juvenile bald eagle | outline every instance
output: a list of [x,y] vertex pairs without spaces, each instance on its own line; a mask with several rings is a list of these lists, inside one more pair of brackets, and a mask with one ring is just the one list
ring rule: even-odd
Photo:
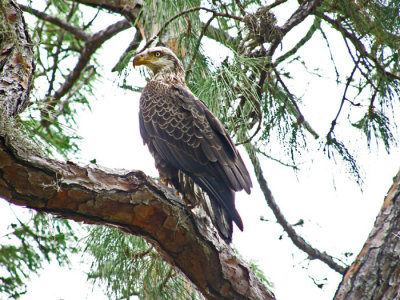
[[153,76],[144,89],[141,96],[139,118],[141,136],[155,160],[156,167],[162,180],[172,183],[175,188],[185,195],[193,197],[194,191],[188,191],[188,186],[193,189],[194,184],[188,185],[184,180],[189,178],[200,187],[208,196],[211,203],[206,208],[221,237],[227,242],[231,242],[232,236],[232,220],[243,232],[243,223],[235,207],[234,199],[236,191],[244,190],[249,193],[252,186],[251,179],[239,153],[224,127],[203,102],[194,96],[185,83],[185,73],[182,63],[170,49],[163,47],[155,47],[145,51],[133,59],[133,66],[144,65],[153,71]]

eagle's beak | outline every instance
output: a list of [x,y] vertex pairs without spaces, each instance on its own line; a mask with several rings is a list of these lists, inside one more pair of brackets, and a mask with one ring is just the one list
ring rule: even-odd
[[155,59],[151,59],[146,55],[142,54],[138,54],[140,55],[135,56],[133,60],[133,65],[134,67],[142,65],[146,65],[154,61],[155,61]]

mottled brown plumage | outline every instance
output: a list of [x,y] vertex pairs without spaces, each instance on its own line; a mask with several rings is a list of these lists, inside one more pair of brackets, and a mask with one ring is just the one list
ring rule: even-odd
[[[244,189],[248,194],[252,185],[248,172],[240,156],[227,132],[219,121],[205,105],[191,93],[185,82],[185,73],[181,63],[170,49],[162,47],[156,47],[147,50],[134,58],[133,65],[145,65],[153,71],[154,75],[144,89],[140,99],[140,131],[144,142],[148,147],[155,160],[161,178],[169,181],[182,193],[191,198],[199,198],[199,193],[194,188],[194,181],[209,197],[209,204],[203,203],[219,233],[225,241],[230,242],[232,235],[232,220],[243,231],[243,223],[234,205],[234,192]],[[205,202],[207,197],[203,197]]]

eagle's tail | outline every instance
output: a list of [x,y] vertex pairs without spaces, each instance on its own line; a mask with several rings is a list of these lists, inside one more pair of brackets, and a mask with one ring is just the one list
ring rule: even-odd
[[211,183],[208,178],[200,177],[196,177],[196,180],[189,176],[179,172],[179,182],[181,190],[186,197],[196,201],[191,205],[196,206],[201,206],[207,213],[210,217],[220,236],[228,243],[232,242],[233,222],[235,222],[239,229],[243,231],[243,223],[234,205],[235,192],[232,190],[223,183],[219,183],[214,180]]

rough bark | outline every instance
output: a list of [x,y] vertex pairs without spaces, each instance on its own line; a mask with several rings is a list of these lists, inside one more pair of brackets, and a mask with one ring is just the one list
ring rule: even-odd
[[32,45],[29,37],[25,29],[22,16],[18,11],[17,6],[12,2],[6,5],[0,0],[0,93],[0,101],[1,111],[0,118],[8,118],[17,115],[24,109],[27,104],[31,81],[31,77],[34,67]]
[[[6,125],[13,122],[13,117],[21,111],[21,99],[26,99],[29,93],[29,85],[33,70],[33,59],[32,46],[25,31],[24,22],[18,6],[11,2],[7,7],[1,6],[0,23],[12,21],[13,31],[18,33],[13,38],[14,44],[0,44],[1,55],[0,76],[0,111],[7,110],[0,123],[0,197],[11,203],[77,221],[117,227],[126,233],[142,236],[155,246],[164,258],[183,272],[197,287],[207,299],[275,299],[273,293],[269,291],[255,275],[247,264],[236,255],[232,248],[222,241],[206,216],[193,212],[186,207],[184,201],[163,185],[158,184],[139,171],[108,170],[87,166],[83,167],[70,162],[60,162],[25,150],[8,131]],[[24,50],[23,63],[17,57]],[[13,79],[12,85],[8,79],[11,75]]]
[[400,172],[395,176],[393,186],[389,190],[381,209],[377,217],[373,228],[361,251],[353,263],[346,272],[340,285],[339,286],[334,299],[338,300],[345,299],[391,299],[400,299],[400,234]]

